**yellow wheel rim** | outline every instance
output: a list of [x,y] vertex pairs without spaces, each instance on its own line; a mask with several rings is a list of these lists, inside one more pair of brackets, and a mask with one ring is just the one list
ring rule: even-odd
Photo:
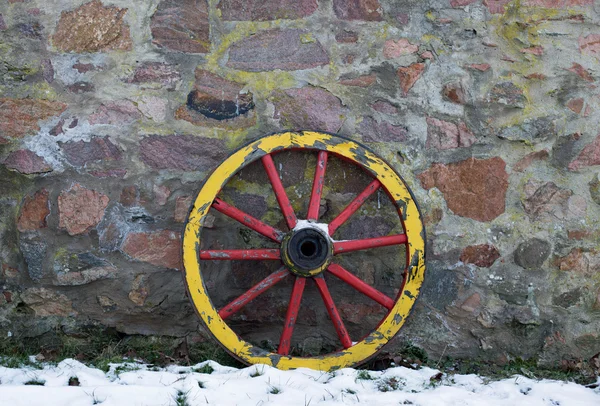
[[[257,140],[239,149],[222,162],[206,180],[194,203],[186,224],[183,240],[183,257],[185,272],[185,282],[195,309],[210,332],[232,355],[249,364],[266,364],[281,369],[291,369],[303,367],[326,371],[358,365],[375,354],[398,333],[414,304],[423,281],[425,270],[425,231],[419,211],[411,192],[397,173],[384,161],[366,148],[351,140],[323,133],[305,131],[274,134]],[[326,355],[311,357],[297,357],[269,352],[240,338],[219,315],[210,298],[203,280],[200,264],[200,236],[205,219],[217,195],[232,176],[248,164],[268,154],[285,149],[309,149],[329,152],[345,158],[364,168],[377,179],[395,203],[403,223],[407,241],[406,248],[409,259],[403,288],[392,307],[377,328],[360,341],[343,350]]]

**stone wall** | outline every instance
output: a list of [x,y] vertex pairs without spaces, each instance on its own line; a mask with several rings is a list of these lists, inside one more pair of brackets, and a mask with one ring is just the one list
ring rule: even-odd
[[[600,4],[591,0],[225,0],[77,1],[7,0],[0,7],[0,336],[22,338],[59,330],[73,335],[82,326],[98,324],[129,334],[184,336],[198,332],[198,320],[187,300],[180,272],[181,232],[190,202],[206,175],[234,149],[262,135],[287,129],[323,130],[360,140],[390,162],[406,179],[423,211],[428,234],[428,272],[421,297],[400,336],[434,354],[502,361],[514,357],[537,357],[548,364],[563,359],[588,359],[600,351],[600,91]],[[241,187],[236,199],[253,202],[259,216],[269,216],[267,195]],[[344,313],[357,323],[376,309],[350,302]],[[379,231],[378,217],[366,216],[363,220]],[[254,314],[257,330],[270,316]]]

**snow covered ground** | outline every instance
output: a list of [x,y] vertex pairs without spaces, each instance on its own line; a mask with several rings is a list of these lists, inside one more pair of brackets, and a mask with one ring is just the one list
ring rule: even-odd
[[[600,405],[600,389],[590,389],[577,384],[546,380],[534,380],[521,376],[499,381],[488,381],[475,375],[451,375],[430,381],[439,371],[428,368],[415,370],[399,367],[381,371],[367,371],[343,369],[330,374],[306,369],[283,371],[260,365],[240,369],[224,367],[211,360],[191,367],[173,366],[160,368],[134,363],[112,364],[108,374],[69,358],[56,366],[45,365],[43,369],[23,368],[15,369],[0,367],[0,406],[30,405],[59,406],[100,404],[104,406],[115,405],[299,405],[397,405],[407,404],[427,406],[444,405],[498,405],[567,406]],[[69,386],[75,377],[80,386]]]

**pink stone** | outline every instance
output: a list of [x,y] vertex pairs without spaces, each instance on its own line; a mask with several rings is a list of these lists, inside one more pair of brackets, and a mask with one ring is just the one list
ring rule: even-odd
[[265,21],[281,19],[299,19],[304,18],[314,13],[318,6],[316,0],[221,0],[216,8],[221,11],[223,20],[228,21]]
[[184,223],[187,218],[191,205],[193,201],[193,197],[189,196],[181,196],[176,198],[175,205],[174,217],[174,221],[178,223]]
[[378,0],[333,0],[333,9],[335,14],[339,19],[346,20],[378,21],[382,21],[381,6]]
[[461,307],[461,309],[467,312],[472,313],[474,312],[480,307],[481,303],[481,298],[479,293],[475,293],[466,299],[460,307]]
[[399,110],[398,109],[397,107],[390,103],[384,100],[377,100],[377,101],[371,104],[370,107],[377,111],[381,113],[388,114],[397,114]]
[[462,252],[460,256],[460,261],[469,264],[473,264],[479,267],[490,267],[500,256],[500,254],[495,246],[488,244],[480,244],[482,245],[467,246]]
[[449,164],[434,163],[430,168],[418,176],[421,183],[425,189],[438,188],[443,194],[449,209],[457,215],[474,219],[480,221],[491,221],[505,212],[505,202],[508,185],[508,175],[505,169],[506,164],[501,158],[495,157],[488,159],[476,159],[472,158],[462,161]]
[[150,26],[152,34],[152,43],[160,47],[175,51],[190,53],[207,53],[210,49],[208,4],[207,0],[164,0],[159,3],[155,13],[151,18]]
[[532,54],[538,56],[539,56],[543,55],[544,51],[544,48],[541,46],[532,46],[534,47],[524,48],[519,51],[522,53]]
[[585,37],[581,36],[579,38],[579,47],[582,54],[587,54],[592,55],[600,59],[600,34],[590,34]]
[[581,65],[577,63],[573,63],[572,67],[568,69],[567,70],[576,74],[580,77],[586,81],[591,82],[595,81],[594,80],[592,76],[586,68],[585,68]]
[[452,149],[471,146],[476,140],[475,136],[471,133],[462,121],[457,124],[437,119],[431,117],[427,117],[428,131],[428,136],[426,144],[426,148],[434,148],[442,150]]
[[400,85],[404,96],[406,96],[415,83],[421,76],[425,69],[425,63],[415,63],[407,67],[402,67],[398,68],[397,73],[400,81]]
[[90,124],[106,124],[118,126],[129,124],[142,117],[140,113],[133,102],[129,100],[117,100],[119,101],[114,101],[103,104],[94,113],[89,116],[88,120]]
[[154,185],[153,188],[154,195],[156,203],[161,206],[165,205],[171,193],[170,189],[167,187],[163,185]]
[[569,164],[568,167],[569,170],[579,170],[580,168],[598,165],[600,165],[600,133],[594,140],[583,149],[576,159]]
[[279,119],[282,125],[288,128],[310,128],[335,133],[341,128],[346,112],[339,98],[322,88],[310,86],[300,88],[274,92],[271,99],[275,107],[273,118]]
[[505,5],[511,2],[513,0],[483,0],[483,4],[487,7],[491,14],[502,14],[506,11],[505,9]]
[[528,154],[524,157],[519,160],[513,167],[513,171],[518,172],[522,172],[534,162],[534,161],[547,159],[549,156],[548,150],[539,150],[541,151],[536,151]]
[[52,168],[44,159],[33,152],[29,150],[18,150],[9,154],[9,156],[5,159],[4,164],[8,168],[24,174],[30,174],[51,172]]
[[161,231],[130,233],[128,234],[122,246],[122,251],[134,259],[141,261],[150,263],[157,266],[175,269],[182,269],[181,246],[181,234],[170,230],[159,230]]
[[469,68],[483,72],[484,72],[490,69],[492,67],[488,64],[484,64],[472,64],[468,65]]
[[229,58],[225,66],[230,68],[252,72],[271,71],[278,69],[286,71],[308,69],[329,64],[329,56],[319,41],[315,39],[305,40],[311,35],[308,31],[297,29],[281,29],[277,28],[260,32],[234,43],[229,50]]
[[339,83],[346,86],[367,87],[375,83],[377,76],[374,74],[359,76],[355,78],[343,79],[340,80]]
[[450,3],[450,5],[454,8],[458,7],[462,7],[473,3],[477,1],[478,0],[451,0]]
[[12,138],[20,138],[35,133],[41,129],[37,121],[46,119],[59,115],[66,110],[67,105],[60,102],[26,98],[22,99],[0,98],[0,135]]
[[403,38],[398,40],[387,40],[384,45],[383,52],[384,57],[390,59],[397,58],[404,55],[408,55],[418,52],[418,45],[411,44],[408,40]]
[[96,191],[85,188],[79,184],[74,184],[71,189],[63,191],[58,198],[59,223],[59,227],[66,229],[69,235],[83,234],[95,226],[102,220],[105,209],[108,205],[109,201],[108,197]]
[[584,104],[584,99],[582,98],[575,98],[577,99],[572,99],[567,102],[566,106],[572,111],[577,114],[580,114],[583,108]]
[[38,191],[32,196],[27,196],[23,204],[18,220],[17,227],[20,232],[35,230],[47,227],[46,220],[47,216],[50,214],[49,203],[49,194],[47,190],[43,189]]

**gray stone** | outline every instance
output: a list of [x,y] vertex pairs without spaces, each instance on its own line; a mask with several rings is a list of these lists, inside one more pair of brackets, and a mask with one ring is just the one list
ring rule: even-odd
[[46,262],[46,258],[47,246],[44,242],[32,240],[20,239],[20,248],[27,265],[27,270],[30,277],[34,282],[40,282],[44,276],[45,272],[44,266]]
[[553,117],[543,117],[542,118],[528,119],[517,125],[505,128],[498,132],[498,137],[500,138],[514,141],[518,141],[530,143],[536,143],[545,141],[556,136],[556,128]]
[[520,244],[514,252],[514,259],[516,264],[526,269],[539,269],[551,253],[551,244],[547,241],[536,238],[534,238]]
[[578,153],[577,148],[581,135],[578,133],[571,133],[573,134],[563,135],[557,138],[552,148],[551,164],[555,167],[562,168],[567,168],[570,162],[574,160]]
[[445,311],[447,306],[452,305],[457,296],[457,284],[455,272],[444,268],[444,264],[437,261],[429,261],[427,270],[428,275],[423,284],[420,291],[421,298],[424,302],[438,310]]

